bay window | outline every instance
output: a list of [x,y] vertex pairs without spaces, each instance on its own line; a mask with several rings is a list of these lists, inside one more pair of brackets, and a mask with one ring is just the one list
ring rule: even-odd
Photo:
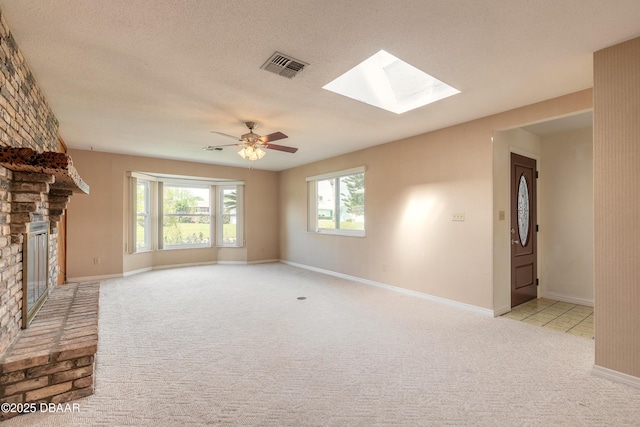
[[131,195],[131,223],[127,246],[130,253],[164,249],[203,248],[219,246],[236,247],[244,245],[243,232],[243,182],[219,180],[193,177],[179,177],[161,174],[129,172]]

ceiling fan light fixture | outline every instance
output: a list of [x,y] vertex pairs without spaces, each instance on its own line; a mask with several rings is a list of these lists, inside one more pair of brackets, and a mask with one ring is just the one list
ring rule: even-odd
[[239,150],[237,154],[244,159],[247,159],[251,161],[255,161],[261,159],[265,156],[266,152],[259,148],[251,146],[247,146]]
[[237,153],[241,158],[253,161],[261,159],[267,154],[263,149],[268,149],[290,153],[298,152],[298,148],[290,147],[274,144],[271,142],[288,138],[288,136],[281,132],[275,132],[267,135],[261,136],[253,132],[256,122],[244,122],[245,126],[249,129],[249,133],[242,135],[239,139],[235,136],[220,132],[212,131],[213,133],[234,139],[238,141],[237,143],[217,146],[207,146],[202,149],[209,151],[221,149],[227,146],[237,146],[241,148]]

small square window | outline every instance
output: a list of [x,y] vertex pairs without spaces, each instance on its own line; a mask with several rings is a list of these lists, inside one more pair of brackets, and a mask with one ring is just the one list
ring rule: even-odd
[[309,185],[309,231],[332,234],[364,236],[365,228],[365,175],[363,167],[355,170],[344,171],[317,177],[307,178]]

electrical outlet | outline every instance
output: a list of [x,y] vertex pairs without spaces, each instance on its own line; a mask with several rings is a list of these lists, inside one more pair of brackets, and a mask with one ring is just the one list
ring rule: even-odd
[[452,221],[465,221],[465,213],[463,212],[456,212],[452,214]]
[[99,257],[95,257],[93,260],[95,265],[99,265],[101,263],[101,259]]

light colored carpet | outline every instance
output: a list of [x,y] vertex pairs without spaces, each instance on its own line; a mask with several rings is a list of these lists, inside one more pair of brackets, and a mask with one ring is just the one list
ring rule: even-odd
[[156,271],[104,282],[101,288],[96,395],[79,400],[80,413],[29,414],[6,421],[5,426],[122,426],[126,425],[173,426],[228,425],[278,426],[465,426],[513,426],[528,425],[614,426],[640,425],[640,390],[592,376],[594,341],[500,317],[495,319],[410,296],[280,264],[243,266],[216,265]]

